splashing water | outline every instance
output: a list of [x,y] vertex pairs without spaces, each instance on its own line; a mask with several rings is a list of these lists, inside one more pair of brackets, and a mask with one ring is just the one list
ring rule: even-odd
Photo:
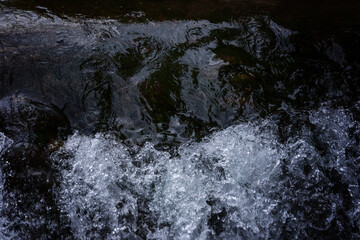
[[[189,142],[180,146],[176,152],[158,151],[149,143],[140,148],[127,147],[109,135],[99,134],[93,137],[76,134],[69,138],[64,147],[54,158],[63,164],[61,192],[59,201],[75,236],[80,239],[95,238],[117,239],[122,238],[172,239],[279,239],[290,235],[294,238],[310,237],[313,229],[323,233],[340,224],[358,226],[359,194],[355,173],[359,167],[347,166],[351,161],[345,152],[348,147],[357,148],[350,134],[350,130],[355,128],[359,131],[358,125],[347,111],[340,109],[336,111],[323,106],[320,110],[311,112],[309,118],[312,127],[303,127],[300,134],[285,142],[280,142],[277,136],[277,127],[272,120],[264,120],[256,123],[240,124],[215,133],[200,142]],[[318,144],[327,144],[331,147],[324,152]],[[342,192],[335,188],[340,184],[347,186]],[[341,212],[345,213],[344,220],[339,217]]]
[[[16,234],[12,231],[8,229],[9,222],[8,221],[3,215],[3,211],[6,207],[3,203],[3,195],[4,187],[3,174],[1,169],[0,172],[0,214],[1,212],[0,219],[0,238],[5,240],[10,239],[16,239]],[[13,143],[13,141],[9,138],[5,136],[1,131],[0,133],[0,158],[8,149]]]

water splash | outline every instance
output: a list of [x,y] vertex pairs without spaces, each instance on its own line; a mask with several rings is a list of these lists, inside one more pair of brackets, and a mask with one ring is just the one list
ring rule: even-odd
[[[3,176],[2,170],[0,170],[0,238],[5,240],[12,239],[16,239],[16,234],[7,227],[11,225],[6,217],[3,216],[3,209],[6,209],[6,205],[4,205],[3,198],[4,185]],[[0,161],[4,161],[4,159],[2,159],[2,156],[8,149],[13,143],[13,141],[9,138],[5,136],[1,131],[0,133]]]
[[[356,170],[346,165],[353,161],[345,154],[347,147],[357,147],[349,132],[358,126],[349,113],[342,109],[335,110],[324,107],[310,113],[310,122],[312,127],[303,126],[300,134],[283,143],[277,138],[277,125],[269,120],[237,125],[215,133],[199,142],[190,142],[183,144],[174,152],[156,150],[152,144],[146,144],[142,147],[127,147],[109,135],[97,135],[93,137],[76,134],[68,139],[63,149],[53,158],[64,163],[62,187],[59,202],[70,221],[74,234],[80,239],[95,237],[112,239],[128,237],[154,239],[280,239],[285,237],[300,238],[307,236],[321,236],[332,231],[339,236],[351,236],[351,228],[357,226],[359,219],[354,216],[359,208],[359,196],[355,174]],[[330,148],[321,148],[320,144],[328,144]],[[339,192],[338,185],[347,187]]]

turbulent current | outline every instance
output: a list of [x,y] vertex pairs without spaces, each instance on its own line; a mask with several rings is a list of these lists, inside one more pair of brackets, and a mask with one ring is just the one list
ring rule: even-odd
[[[180,145],[177,151],[156,150],[153,144],[147,143],[140,147],[128,147],[109,134],[97,134],[93,137],[77,133],[69,137],[59,151],[52,155],[53,162],[62,174],[56,200],[61,212],[61,222],[64,227],[70,227],[75,239],[254,239],[303,238],[307,236],[321,236],[321,232],[333,231],[336,235],[338,228],[358,227],[359,223],[360,205],[360,195],[357,177],[359,172],[358,141],[360,125],[346,109],[334,109],[324,106],[309,113],[309,125],[301,128],[296,136],[292,137],[285,142],[280,141],[274,121],[270,119],[262,119],[253,123],[245,123],[226,128],[211,135],[198,142],[191,141]],[[2,219],[2,239],[11,235],[7,228],[8,222]],[[4,151],[12,142],[2,134],[1,146]]]
[[[345,110],[333,110],[324,107],[310,113],[310,122],[317,132],[315,137],[309,127],[304,127],[299,135],[290,139],[284,143],[280,142],[276,134],[276,125],[270,120],[264,120],[254,123],[236,125],[215,133],[200,142],[190,142],[182,144],[176,153],[156,150],[151,143],[138,148],[128,148],[108,135],[99,134],[93,137],[76,134],[68,138],[64,146],[54,157],[59,166],[63,164],[61,189],[59,203],[67,218],[75,236],[81,239],[91,238],[96,239],[106,234],[109,239],[120,239],[130,236],[135,239],[141,236],[148,239],[276,239],[287,234],[294,238],[303,238],[309,228],[320,232],[335,227],[334,223],[341,225],[348,224],[358,225],[359,205],[359,185],[355,179],[360,167],[346,153],[349,148],[357,151],[359,146],[354,144],[353,134],[359,134],[359,126]],[[330,148],[321,152],[315,144],[323,144]],[[343,187],[350,191],[345,195]]]
[[[28,1],[0,1],[0,239],[151,239],[155,240],[236,239],[360,239],[360,26],[356,20],[341,14],[325,25],[312,11],[300,14],[281,1],[199,1],[154,1],[129,3],[105,0],[95,6],[83,1]],[[332,4],[320,12],[332,16]],[[258,7],[244,11],[250,2]]]

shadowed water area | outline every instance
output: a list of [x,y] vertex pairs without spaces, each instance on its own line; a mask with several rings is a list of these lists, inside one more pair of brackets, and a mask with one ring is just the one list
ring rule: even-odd
[[175,1],[171,0],[135,1],[108,0],[98,1],[0,1],[0,239],[356,239],[360,238],[360,124],[360,4],[356,1],[292,1],[242,0]]

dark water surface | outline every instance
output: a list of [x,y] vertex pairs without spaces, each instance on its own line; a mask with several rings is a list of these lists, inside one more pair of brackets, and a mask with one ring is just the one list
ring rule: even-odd
[[0,239],[356,239],[360,238],[360,134],[360,3],[356,1],[315,1],[266,0],[150,1],[51,1],[34,0],[30,1],[0,1],[0,213]]

